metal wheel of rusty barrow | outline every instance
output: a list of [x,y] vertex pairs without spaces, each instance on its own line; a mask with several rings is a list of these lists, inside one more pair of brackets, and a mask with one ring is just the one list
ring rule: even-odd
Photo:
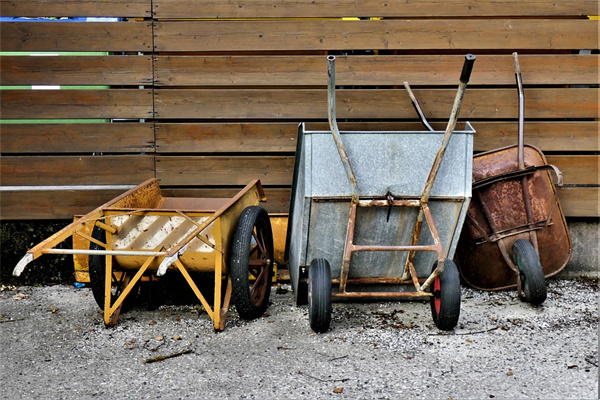
[[[459,275],[456,264],[452,260],[446,259],[444,262],[444,271],[438,276],[435,279],[432,286],[432,291],[433,295],[430,299],[431,308],[433,320],[438,328],[442,330],[452,330],[456,325],[459,319],[461,300],[461,293]],[[436,262],[431,271],[435,271],[439,263]]]
[[250,206],[243,210],[239,218],[233,241],[231,259],[232,300],[241,318],[250,320],[262,316],[268,305],[273,275],[273,258],[274,250],[272,230],[268,214],[264,209],[258,206]]
[[547,290],[543,270],[537,252],[531,243],[525,239],[519,239],[514,242],[513,247],[513,258],[518,267],[521,284],[526,301],[534,305],[538,305],[544,302],[547,296]]
[[[95,254],[89,254],[89,264],[90,284],[93,296],[101,310],[104,310],[105,306],[106,260],[106,256]],[[113,258],[113,269],[111,285],[111,294],[110,305],[111,307],[130,282],[132,275],[126,271],[114,272],[117,266]],[[125,312],[133,308],[137,297],[138,287],[136,286],[124,300],[121,308],[121,312]],[[104,243],[106,242],[106,231],[96,226],[92,232],[92,237],[97,240]],[[102,250],[102,246],[90,241],[90,250]]]
[[318,333],[323,333],[328,330],[331,322],[332,307],[331,280],[331,269],[327,260],[323,258],[319,258],[311,261],[308,273],[308,298],[309,320],[310,325],[313,330]]

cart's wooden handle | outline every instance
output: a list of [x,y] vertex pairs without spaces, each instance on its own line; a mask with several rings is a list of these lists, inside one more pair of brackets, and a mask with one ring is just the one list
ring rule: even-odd
[[470,76],[472,72],[474,63],[476,59],[476,56],[472,54],[467,54],[465,57],[465,62],[464,60],[463,68],[461,74],[460,81],[465,84],[469,82]]

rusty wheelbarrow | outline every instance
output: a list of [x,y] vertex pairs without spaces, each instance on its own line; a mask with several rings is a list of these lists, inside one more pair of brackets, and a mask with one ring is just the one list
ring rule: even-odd
[[[28,251],[12,273],[19,277],[27,264],[44,254],[84,254],[89,256],[90,285],[94,298],[104,313],[104,321],[107,326],[115,326],[121,311],[131,307],[141,278],[148,275],[162,276],[169,270],[179,270],[205,309],[217,330],[223,330],[231,300],[242,318],[253,319],[263,314],[268,304],[273,273],[273,237],[268,213],[257,204],[266,199],[259,180],[253,181],[232,198],[197,198],[163,197],[157,179],[150,179],[83,216]],[[55,247],[73,234],[90,241],[89,249],[59,249]],[[198,279],[214,282],[214,296],[212,300],[199,289]]]
[[[555,186],[562,186],[562,175],[556,167],[548,165],[542,151],[532,146],[524,144],[524,98],[520,68],[517,53],[513,53],[519,98],[518,144],[475,155],[473,162],[473,197],[457,248],[456,259],[462,277],[469,286],[484,290],[496,290],[517,288],[519,297],[533,304],[541,304],[547,297],[545,278],[554,275],[563,269],[569,260],[572,252],[572,245],[564,215],[562,211]],[[556,184],[552,181],[551,172],[555,172],[557,179]]]
[[468,54],[460,79],[460,83],[446,131],[339,132],[335,111],[335,57],[328,56],[328,103],[330,131],[306,131],[304,124],[300,124],[286,246],[286,257],[297,305],[308,303],[309,324],[315,332],[327,331],[331,322],[332,299],[343,300],[429,298],[434,323],[441,329],[450,330],[457,324],[460,311],[460,286],[458,270],[452,260],[453,254],[471,194],[471,170],[473,130],[468,122],[463,130],[455,130],[459,111],[475,57]]

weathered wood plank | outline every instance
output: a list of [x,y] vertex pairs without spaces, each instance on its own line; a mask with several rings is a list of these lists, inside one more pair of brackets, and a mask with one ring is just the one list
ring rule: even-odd
[[[327,118],[326,89],[300,89],[294,90],[262,89],[218,90],[213,89],[181,90],[157,89],[155,93],[155,110],[157,118],[236,119],[291,119],[295,120]],[[532,88],[527,90],[525,106],[525,115],[529,118],[598,118],[598,88],[562,88],[544,89]],[[349,89],[336,91],[338,118],[369,118],[373,119],[412,118],[416,115],[406,91],[390,89],[366,90]],[[464,119],[483,118],[491,119],[508,118],[516,118],[518,111],[516,89],[467,89],[460,117]],[[455,95],[455,89],[416,89],[415,93],[427,118],[447,120]]]
[[[598,139],[598,121],[531,121],[527,120],[524,125],[524,131],[525,143],[535,146],[545,152],[573,151],[587,152],[600,150],[600,143]],[[484,121],[473,121],[472,124],[476,132],[474,136],[474,151],[479,152],[515,145],[518,141],[518,125],[517,121],[510,122]],[[424,130],[422,123],[392,122],[340,122],[339,126],[341,130],[364,130],[369,131],[382,130],[386,131],[411,130]],[[317,130],[322,129],[329,130],[327,123],[307,123],[307,129]],[[446,123],[436,122],[431,125],[438,130],[445,130]],[[296,126],[289,126],[290,131]],[[458,124],[457,129],[463,128]]]
[[152,123],[75,123],[73,124],[0,124],[0,138],[3,154],[36,153],[121,153],[144,152],[155,153],[154,138],[154,127]]
[[[298,85],[311,86],[327,84],[327,61],[325,56],[156,56],[154,66],[156,86],[287,86]],[[465,56],[455,55],[388,55],[384,56],[336,56],[336,84],[341,85],[361,85],[365,86],[400,85],[406,80],[412,85],[456,85]],[[519,57],[524,82],[529,85],[586,84],[598,84],[600,80],[598,73],[598,55],[552,55],[523,55]],[[515,85],[514,63],[511,55],[480,55],[477,59],[470,83],[476,85]]]
[[270,124],[236,123],[186,123],[182,124],[168,123],[157,123],[156,128],[156,134],[157,152],[162,153],[208,153],[259,152],[294,152],[296,148],[296,140],[298,127],[298,123],[274,123]]
[[473,1],[441,1],[437,0],[403,1],[366,1],[344,0],[335,1],[319,0],[305,0],[285,1],[259,0],[230,2],[215,0],[153,0],[153,8],[157,18],[249,18],[348,17],[430,17],[453,16],[458,17],[487,16],[565,16],[594,15],[597,11],[597,4],[594,0],[572,1],[546,1],[534,0],[512,1],[483,0]]
[[[37,220],[70,219],[75,215],[86,213],[121,194],[125,190],[76,190],[60,191],[47,190],[43,191],[2,191],[0,198],[0,220]],[[569,187],[560,189],[559,194],[563,211],[567,217],[600,217],[599,208],[598,187]],[[241,188],[222,188],[172,189],[167,187],[162,189],[163,195],[168,196],[195,197],[232,197]],[[271,188],[267,187],[265,190],[268,202],[260,204],[271,213],[289,213],[290,188]]]
[[264,185],[291,185],[294,166],[294,157],[288,156],[237,156],[233,157],[225,156],[156,156],[156,177],[161,180],[161,184],[169,186],[180,186],[223,185],[227,186],[244,185],[254,179],[260,179]]
[[[229,186],[244,184],[250,180],[259,178],[266,185],[288,185],[292,184],[293,162],[294,157],[288,156],[156,156],[156,175],[164,185],[196,186],[219,185]],[[599,157],[595,155],[558,155],[547,157],[549,163],[556,165],[563,173],[564,183],[568,185],[581,185],[598,184],[598,165]]]
[[[564,122],[560,121],[546,122],[532,122],[526,121],[524,125],[524,134],[525,142],[539,148],[543,151],[600,151],[600,143],[598,139],[598,121],[574,121]],[[512,123],[492,122],[474,122],[476,133],[474,139],[474,151],[484,151],[516,144],[518,128],[516,121]]]
[[154,177],[154,155],[120,155],[118,156],[3,156],[0,160],[0,175],[3,186],[30,186],[93,185],[104,185],[137,184],[147,179]]
[[6,22],[0,22],[0,36],[3,51],[23,51],[27,52],[34,51],[113,51],[117,52],[128,51],[152,51],[152,23],[148,22]]
[[2,56],[0,60],[0,85],[149,85],[153,84],[152,60],[150,56],[19,56]]
[[[18,191],[3,190],[0,194],[0,220],[39,220],[72,219],[74,215],[80,215],[85,214],[123,193],[125,189],[80,190],[74,189],[70,190],[52,190]],[[232,198],[242,187],[237,188],[215,189],[165,189],[161,188],[164,196],[171,197],[197,197],[201,198],[214,197]],[[268,201],[260,205],[270,213],[288,213],[289,207],[290,189],[270,188],[266,187],[265,191]]]
[[562,171],[565,185],[596,185],[600,182],[598,178],[599,176],[598,166],[600,165],[600,157],[597,155],[550,155],[546,157],[548,163],[556,166]]
[[564,214],[568,217],[600,217],[599,206],[599,194],[600,192],[598,187],[568,187],[559,189],[559,195]]
[[[292,122],[264,123],[156,123],[156,143],[157,151],[163,153],[209,153],[258,152],[295,152],[298,123]],[[600,144],[598,140],[598,121],[540,122],[527,122],[524,129],[526,143],[533,145],[544,151],[600,151]],[[476,132],[474,139],[474,151],[483,151],[517,144],[517,122],[477,121],[473,123]],[[387,122],[344,123],[340,122],[339,127],[343,130],[390,131],[413,130],[424,130],[423,124],[415,122]],[[329,130],[328,123],[308,123],[306,129],[321,130]],[[445,124],[435,123],[434,128],[444,130]]]
[[[558,192],[564,214],[568,217],[600,217],[600,212],[598,207],[599,203],[599,191],[597,187],[562,187]],[[231,197],[240,189],[230,188],[211,188],[189,189],[170,189],[163,189],[163,194],[167,196],[202,197]],[[285,213],[289,213],[289,200],[291,193],[291,189],[287,188],[266,188],[267,202],[261,205],[270,212]]]
[[71,17],[151,17],[151,0],[0,0],[0,7],[2,10],[2,16],[13,17],[46,17],[50,16]]
[[142,89],[109,89],[105,90],[0,90],[0,113],[3,119],[66,118],[151,118],[153,114],[152,90]]
[[155,51],[240,51],[259,50],[263,51],[316,50],[379,50],[396,49],[400,50],[417,49],[440,50],[468,49],[472,51],[479,49],[513,50],[528,49],[545,49],[550,50],[569,49],[598,49],[598,21],[557,19],[538,20],[522,19],[486,20],[484,30],[481,20],[417,20],[346,21],[336,20],[236,21],[203,21],[155,22]]
[[0,194],[0,220],[39,220],[72,219],[74,215],[83,215],[89,212],[123,193],[124,189],[80,190],[51,190],[19,191],[3,190]]
[[[241,190],[241,187],[224,188],[173,188],[161,186],[161,190],[164,196],[169,197],[215,198],[231,198]],[[263,187],[267,198],[267,202],[259,204],[270,213],[289,213],[289,202],[291,191],[289,188]]]

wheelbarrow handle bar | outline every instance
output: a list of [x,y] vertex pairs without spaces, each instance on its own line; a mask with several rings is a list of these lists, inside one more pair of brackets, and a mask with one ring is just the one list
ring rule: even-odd
[[525,169],[524,158],[524,94],[521,70],[517,51],[512,54],[513,57],[515,70],[515,75],[518,92],[518,148],[517,159],[519,171]]
[[468,54],[465,56],[465,60],[463,66],[463,67],[460,78],[460,82],[465,83],[465,84],[469,82],[475,60],[476,60],[476,56],[472,54]]
[[443,158],[445,153],[451,136],[455,128],[465,92],[470,75],[472,71],[474,62],[476,58],[473,54],[466,54],[465,59],[458,89],[453,105],[449,120],[447,125],[443,139],[435,158],[425,185],[421,198],[421,203],[426,203],[428,200]]

